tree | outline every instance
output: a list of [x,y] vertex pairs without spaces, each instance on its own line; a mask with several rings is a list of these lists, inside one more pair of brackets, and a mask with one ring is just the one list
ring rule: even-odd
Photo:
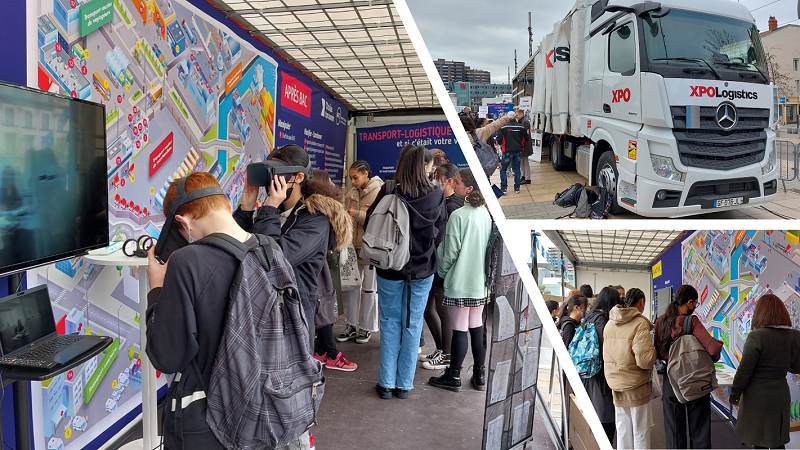
[[540,285],[539,288],[541,294],[544,295],[551,295],[551,293],[547,287],[543,285]]
[[778,88],[778,92],[779,96],[784,97],[794,95],[794,88],[792,85],[792,80],[783,70],[777,60],[777,57],[772,53],[772,49],[765,49],[765,57],[767,64],[770,79]]
[[461,106],[469,106],[469,102],[467,101],[463,102],[462,102]]

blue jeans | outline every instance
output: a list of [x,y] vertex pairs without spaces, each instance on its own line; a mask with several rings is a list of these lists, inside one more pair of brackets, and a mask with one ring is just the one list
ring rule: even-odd
[[379,303],[380,347],[379,385],[384,388],[409,390],[413,389],[413,383],[417,364],[418,352],[423,323],[423,316],[433,279],[433,274],[426,279],[411,280],[410,325],[407,329],[408,280],[397,281],[385,279],[377,275],[377,287]]
[[504,152],[502,156],[501,171],[500,175],[501,177],[501,189],[507,189],[507,170],[510,165],[514,173],[514,189],[515,191],[520,189],[520,181],[521,173],[520,168],[522,152]]

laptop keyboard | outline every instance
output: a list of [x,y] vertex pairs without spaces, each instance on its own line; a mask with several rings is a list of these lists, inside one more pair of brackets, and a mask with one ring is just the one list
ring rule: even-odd
[[63,348],[80,340],[82,337],[78,335],[58,335],[54,338],[49,340],[26,351],[10,357],[4,357],[0,358],[0,364],[5,365],[46,368],[51,367],[55,364],[51,359],[53,355]]

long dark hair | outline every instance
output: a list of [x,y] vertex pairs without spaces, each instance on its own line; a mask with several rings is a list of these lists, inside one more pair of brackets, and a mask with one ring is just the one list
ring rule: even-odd
[[474,176],[471,170],[467,168],[468,169],[461,169],[458,173],[461,177],[462,183],[467,187],[473,188],[473,192],[469,193],[465,200],[469,203],[469,205],[476,208],[485,205],[485,200],[478,186]]
[[445,177],[449,179],[454,178],[458,171],[458,167],[451,163],[447,163],[440,166],[436,171],[436,177]]
[[601,311],[604,316],[608,318],[611,310],[617,305],[621,303],[620,293],[615,289],[611,287],[605,287],[599,292],[595,298],[595,302],[592,311]]
[[398,183],[401,192],[412,198],[418,197],[431,190],[433,186],[425,170],[425,165],[433,160],[433,154],[424,147],[420,146],[406,145],[401,151],[394,180]]
[[468,133],[472,132],[476,130],[476,126],[475,123],[472,118],[466,115],[459,116],[462,125],[467,133]]
[[310,191],[332,198],[340,203],[343,198],[343,193],[341,189],[333,184],[329,174],[322,170],[316,169],[312,171],[312,177],[308,181],[308,187]]
[[568,301],[565,301],[559,314],[558,323],[560,329],[563,322],[564,317],[568,316],[578,307],[587,305],[588,301],[585,297],[579,294],[571,296]]
[[659,349],[665,352],[668,350],[667,347],[671,339],[672,330],[680,313],[678,307],[687,304],[689,301],[698,299],[698,292],[692,285],[682,285],[675,292],[673,301],[667,307],[665,312],[662,316],[661,322],[659,326],[659,342],[657,342]]

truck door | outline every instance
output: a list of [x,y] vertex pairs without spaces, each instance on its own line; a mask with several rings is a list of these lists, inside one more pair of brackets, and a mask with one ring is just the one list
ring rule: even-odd
[[603,84],[603,127],[611,134],[616,162],[616,173],[610,173],[611,159],[600,158],[596,175],[599,184],[613,191],[619,202],[633,208],[636,201],[636,187],[637,135],[641,127],[641,96],[638,42],[635,20],[629,15],[606,36],[607,56]]
[[632,122],[632,125],[617,124],[624,127],[639,130],[641,122],[640,117],[641,113],[640,80],[638,66],[637,35],[634,22],[630,21],[617,27],[607,35],[607,64],[604,76],[603,103],[604,116],[607,122]]

